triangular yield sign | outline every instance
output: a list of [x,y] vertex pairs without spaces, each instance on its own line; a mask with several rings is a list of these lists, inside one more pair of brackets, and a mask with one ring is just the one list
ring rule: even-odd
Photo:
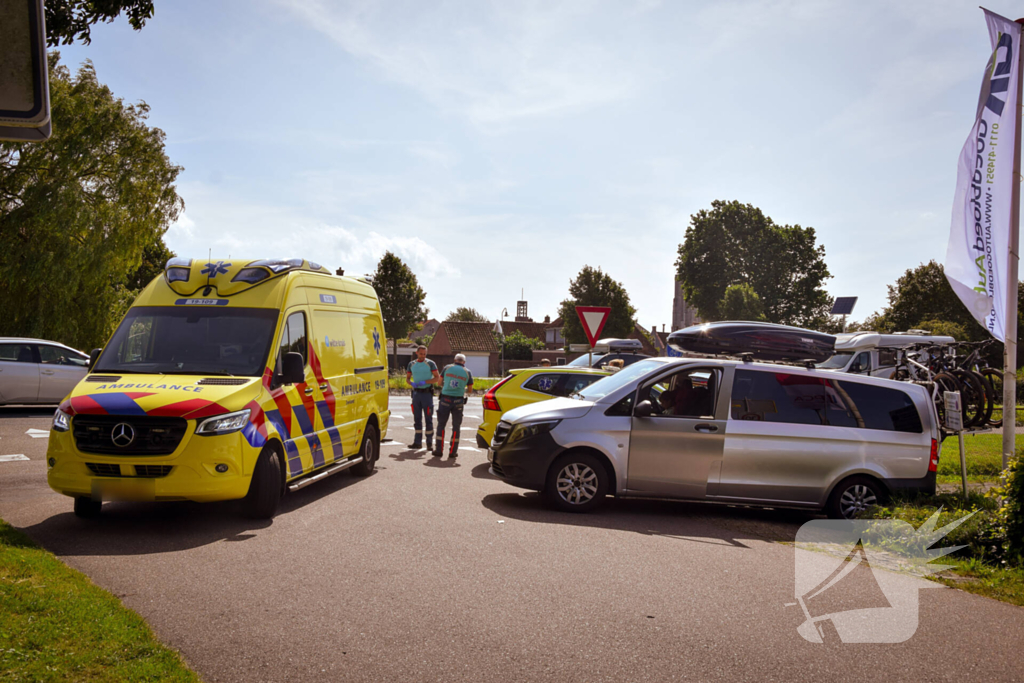
[[576,311],[588,340],[591,347],[595,346],[596,343],[610,314],[611,308],[606,306],[576,306]]

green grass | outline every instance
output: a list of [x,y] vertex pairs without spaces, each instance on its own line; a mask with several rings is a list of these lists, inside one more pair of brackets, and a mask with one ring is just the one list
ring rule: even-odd
[[[1015,426],[1024,426],[1024,406],[1018,405],[1016,409]],[[1002,419],[1002,404],[998,404],[993,408],[992,419],[997,421]]]
[[[962,545],[966,546],[952,555],[937,560],[936,564],[953,565],[948,569],[928,578],[948,586],[1018,605],[1024,606],[1024,567],[1010,565],[1003,561],[998,547],[1002,542],[996,500],[972,492],[965,503],[958,494],[941,494],[934,496],[919,496],[908,499],[895,498],[888,506],[871,508],[863,517],[875,519],[897,519],[905,521],[917,529],[937,510],[942,508],[936,528],[961,518],[971,512],[976,513],[933,546],[938,547]],[[909,547],[905,536],[887,537],[892,532],[882,529],[866,531],[865,539],[884,547],[889,545],[898,552]],[[917,552],[923,551],[924,547],[916,547]]]
[[[1002,470],[1002,434],[998,432],[988,434],[964,435],[967,464],[968,480],[976,482],[993,481],[997,480]],[[943,442],[937,474],[939,483],[959,483],[961,479],[959,442],[955,435],[946,438]],[[1018,434],[1016,438],[1016,447],[1019,451],[1024,446],[1024,435]]]
[[[478,394],[489,389],[494,385],[501,381],[501,378],[474,378],[474,382],[473,386],[474,394]],[[409,390],[410,386],[404,376],[393,376],[389,378],[389,390]]]
[[199,681],[198,676],[188,668],[176,652],[159,643],[146,623],[139,615],[123,606],[118,599],[95,585],[84,575],[70,568],[5,522],[0,519],[0,681]]
[[944,558],[941,563],[955,566],[931,578],[934,580],[949,586],[1024,607],[1024,568],[1014,567],[996,567],[985,563],[975,558],[965,560]]

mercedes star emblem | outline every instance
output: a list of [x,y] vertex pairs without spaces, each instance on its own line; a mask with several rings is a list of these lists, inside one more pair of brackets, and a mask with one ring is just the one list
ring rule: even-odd
[[127,447],[134,441],[135,435],[135,431],[131,425],[127,423],[120,423],[115,425],[111,433],[111,439],[114,444],[119,447]]

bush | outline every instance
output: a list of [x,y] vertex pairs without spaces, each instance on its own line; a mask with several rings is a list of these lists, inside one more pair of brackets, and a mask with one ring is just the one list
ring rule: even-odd
[[517,330],[504,337],[503,358],[507,360],[533,360],[532,350],[544,348],[544,344],[540,339],[526,337],[521,331]]
[[1020,565],[1024,565],[1024,457],[1018,452],[1017,456],[1012,460],[1003,476],[1001,484],[989,494],[1002,500],[998,515],[1005,538],[1005,549],[1008,561]]

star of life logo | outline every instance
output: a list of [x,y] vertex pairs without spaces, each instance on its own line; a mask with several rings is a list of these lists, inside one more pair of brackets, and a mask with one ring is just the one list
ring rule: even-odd
[[796,536],[795,591],[796,603],[788,603],[786,607],[799,605],[805,618],[796,630],[804,639],[814,643],[836,642],[851,643],[901,643],[912,637],[918,628],[919,590],[942,586],[924,578],[951,566],[932,562],[965,546],[931,547],[975,513],[969,514],[936,530],[940,509],[917,529],[907,522],[899,520],[812,520],[801,527]]

